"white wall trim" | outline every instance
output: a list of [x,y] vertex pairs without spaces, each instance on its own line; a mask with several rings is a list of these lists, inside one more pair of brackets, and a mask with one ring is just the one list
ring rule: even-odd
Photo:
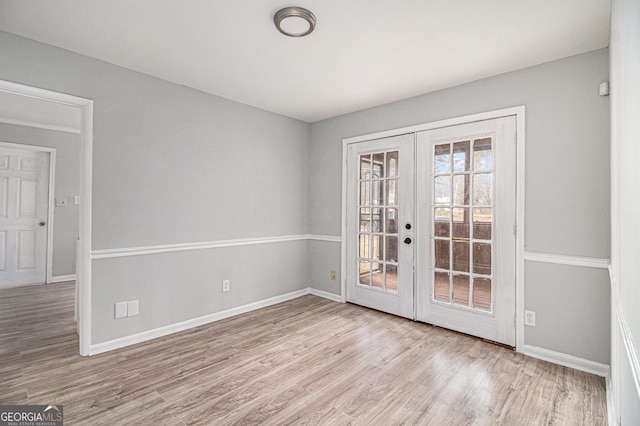
[[309,234],[308,236],[309,240],[319,241],[336,242],[341,243],[342,241],[342,237],[340,236],[327,235]]
[[203,242],[186,243],[159,245],[138,247],[109,249],[93,250],[91,253],[92,260],[145,255],[154,254],[195,250],[241,246],[305,240],[309,239],[309,234],[303,234],[299,235],[292,235],[272,237],[256,238],[234,239]]
[[516,117],[516,225],[516,322],[516,351],[523,352],[525,343],[524,339],[525,333],[524,317],[525,301],[525,262],[524,258],[525,250],[525,231],[526,227],[525,204],[525,176],[526,156],[525,158],[526,146],[526,123],[525,116],[526,110],[524,106],[511,109]]
[[[611,287],[611,294],[612,304],[614,311],[613,316],[617,323],[627,356],[638,396],[640,397],[640,354],[638,351],[638,345],[634,342],[633,335],[628,325],[625,313],[618,294],[618,286],[614,272],[614,267],[609,268]],[[619,355],[616,352],[617,348],[615,346],[611,357]]]
[[343,144],[349,144],[395,136],[405,134],[437,129],[452,126],[471,123],[479,121],[488,120],[510,116],[517,116],[521,113],[524,113],[524,106],[518,106],[503,109],[480,113],[459,117],[405,127],[384,131],[372,133],[343,139]]
[[528,356],[582,371],[600,376],[605,378],[609,375],[610,369],[609,365],[596,362],[575,356],[530,345],[524,345],[524,349],[523,353]]
[[92,175],[93,120],[93,101],[88,99],[2,80],[0,80],[0,91],[20,95],[51,102],[73,106],[79,108],[81,113],[81,148],[80,171],[80,194],[82,202],[80,207],[79,228],[79,246],[77,271],[79,287],[79,349],[80,355],[89,355],[91,347],[91,262],[90,254],[91,248],[91,235]]
[[224,319],[283,302],[303,296],[309,293],[309,288],[300,290],[273,297],[226,310],[219,312],[206,315],[169,325],[100,343],[91,345],[90,354],[94,355],[136,344],[160,337],[179,332]]
[[608,421],[608,425],[614,426],[617,425],[617,412],[614,400],[613,391],[613,386],[611,378],[612,374],[611,370],[605,378],[606,393],[607,407]]
[[52,283],[57,283],[71,281],[76,281],[77,276],[75,275],[77,274],[70,274],[72,275],[56,276],[52,277],[52,279],[47,282]]
[[[526,110],[525,106],[518,106],[508,108],[448,119],[406,127],[347,138],[343,139],[342,172],[342,240],[346,242],[347,188],[347,151],[350,144],[388,137],[457,125],[511,116],[516,116],[516,142],[517,146],[516,155],[516,218],[518,231],[516,237],[516,351],[522,352],[524,347],[524,262],[525,198],[525,144],[526,140],[525,115]],[[341,300],[346,302],[346,244],[341,245]]]
[[524,259],[529,261],[575,266],[579,266],[603,269],[608,269],[610,265],[609,259],[573,256],[572,256],[526,251],[525,252]]
[[0,123],[4,123],[8,124],[24,126],[44,129],[79,134],[81,133],[80,129],[74,128],[73,127],[59,126],[50,124],[18,120],[0,116]]
[[337,302],[342,303],[342,300],[341,295],[338,295],[320,290],[313,288],[309,287],[308,292],[309,294],[317,296]]

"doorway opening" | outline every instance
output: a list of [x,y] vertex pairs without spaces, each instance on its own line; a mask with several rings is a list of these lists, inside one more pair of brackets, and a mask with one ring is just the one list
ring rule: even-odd
[[[91,243],[91,212],[93,121],[93,101],[86,99],[47,90],[0,80],[0,95],[17,95],[26,102],[36,100],[43,105],[64,105],[77,109],[79,113],[80,156],[77,160],[79,168],[79,186],[78,239],[76,248],[76,309],[77,329],[79,337],[79,354],[85,356],[90,354],[91,336],[91,261],[90,257]],[[21,237],[24,244],[24,254],[33,239],[26,233]],[[19,120],[14,124],[25,125],[34,125],[28,120]],[[29,194],[29,183],[24,186],[24,194]],[[15,106],[16,110],[20,108],[19,104]]]

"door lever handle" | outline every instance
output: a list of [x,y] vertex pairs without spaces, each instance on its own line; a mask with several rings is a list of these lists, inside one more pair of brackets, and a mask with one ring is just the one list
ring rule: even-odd
[[39,222],[39,226],[43,227],[43,225],[44,227],[46,223],[44,221],[40,221],[42,222]]
[[407,244],[411,244],[412,241],[411,238],[408,237],[404,239],[404,243]]

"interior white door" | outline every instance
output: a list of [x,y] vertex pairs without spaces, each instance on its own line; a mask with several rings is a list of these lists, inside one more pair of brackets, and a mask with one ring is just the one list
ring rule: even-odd
[[417,183],[416,314],[418,320],[509,345],[515,347],[515,302],[516,153],[515,116],[496,119],[417,133]]
[[414,170],[414,133],[399,136],[351,144],[347,150],[347,200],[346,277],[347,301],[404,317],[414,318],[413,232]]
[[49,153],[18,149],[0,147],[0,288],[29,284],[44,283],[46,278],[47,239],[49,191]]

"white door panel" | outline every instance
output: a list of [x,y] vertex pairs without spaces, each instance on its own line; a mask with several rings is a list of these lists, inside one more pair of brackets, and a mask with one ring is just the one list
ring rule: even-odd
[[515,275],[516,175],[515,116],[421,132],[417,134],[418,228],[416,263],[417,283],[417,319],[423,321],[509,345],[515,347]]
[[348,204],[347,225],[347,301],[408,318],[413,318],[413,245],[411,241],[413,237],[413,185],[414,135],[410,134],[349,145],[347,153],[348,170],[347,195]]
[[46,270],[47,236],[49,195],[49,153],[0,147],[0,288],[45,282]]

